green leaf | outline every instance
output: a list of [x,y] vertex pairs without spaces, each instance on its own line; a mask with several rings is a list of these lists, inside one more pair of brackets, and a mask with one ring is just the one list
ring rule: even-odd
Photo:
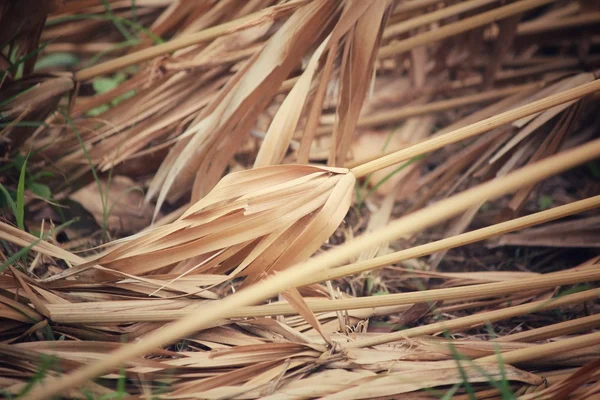
[[599,177],[600,179],[600,165],[597,161],[593,161],[588,163],[587,162],[586,166],[594,178],[598,179]]
[[42,354],[40,357],[40,361],[39,368],[27,383],[23,387],[19,393],[18,392],[17,398],[24,398],[26,394],[30,392],[33,387],[37,384],[42,382],[48,371],[54,368],[55,365],[57,365],[58,360],[55,355],[50,355]]
[[111,101],[111,105],[114,106],[118,105],[119,104],[125,100],[129,98],[134,96],[136,92],[134,91],[136,90],[131,90],[126,92],[121,95],[116,97]]
[[47,239],[51,235],[59,232],[70,225],[79,219],[73,219],[62,224],[54,229],[51,230],[36,240],[28,246],[21,249],[7,259],[0,267],[0,273],[9,266],[13,264],[18,259],[25,255],[35,246],[42,241]]
[[0,189],[4,195],[10,207],[12,212],[16,219],[17,211],[17,207],[12,197],[6,188],[0,183]]
[[545,210],[551,208],[553,205],[553,200],[551,196],[544,195],[543,197],[542,195],[538,201],[538,205],[540,210]]
[[118,87],[120,83],[117,79],[105,77],[100,77],[93,80],[92,85],[94,89],[98,94],[106,92]]
[[21,169],[17,188],[16,207],[16,218],[17,226],[22,230],[24,230],[24,201],[25,181],[27,158],[26,158],[21,167]]
[[105,112],[109,109],[109,105],[105,104],[104,104],[89,110],[86,114],[86,115],[91,117],[95,117]]
[[14,158],[12,162],[16,169],[21,170],[26,161],[27,158],[21,154],[17,154]]
[[35,182],[42,178],[51,178],[55,176],[55,174],[49,171],[40,171],[30,176],[29,181],[34,182]]
[[120,370],[119,378],[117,384],[117,393],[119,394],[118,398],[122,399],[126,397],[128,395],[126,391],[125,390],[126,385],[125,370],[122,366]]
[[440,399],[443,400],[451,400],[451,399],[455,394],[461,386],[461,384],[459,383],[457,383],[449,389],[447,393]]
[[555,298],[557,298],[568,295],[592,289],[592,286],[588,284],[578,284],[568,289],[560,290],[555,296]]
[[54,334],[50,325],[46,325],[42,330],[42,332],[47,340],[52,341],[56,340]]
[[121,20],[115,17],[110,6],[110,3],[106,0],[102,0],[102,2],[105,8],[107,16],[110,17],[117,30],[119,30],[125,39],[130,40],[134,38],[132,34],[126,28]]
[[38,127],[42,126],[46,127],[50,126],[43,122],[37,121],[20,121],[18,122],[4,122],[0,123],[0,127],[2,128],[10,126],[13,127]]
[[9,68],[0,72],[0,81],[3,81],[5,77],[8,73],[14,71],[18,72],[14,75],[17,77],[20,75],[18,70],[20,69],[22,72],[22,65],[28,60],[32,58],[37,56],[37,54],[41,52],[44,48],[56,40],[58,36],[52,39],[46,43],[43,44],[31,52],[23,56],[19,59],[15,61]]
[[67,68],[75,66],[80,61],[78,57],[71,53],[57,53],[49,54],[41,58],[36,62],[35,69],[36,70],[47,68],[54,68],[58,67]]
[[409,160],[399,166],[380,180],[380,181],[373,185],[367,194],[364,198],[363,201],[368,197],[374,193],[380,186],[390,179],[396,174],[412,164],[417,161],[423,159],[426,155],[420,155]]
[[52,194],[50,188],[46,185],[34,182],[29,185],[29,189],[35,194],[41,198],[46,199],[50,199]]
[[366,287],[365,292],[368,296],[369,295],[373,292],[374,286],[374,281],[372,277],[371,276],[367,276],[365,280],[365,285]]
[[380,290],[378,291],[374,293],[373,292],[373,296],[376,296],[389,295],[389,292],[384,290]]
[[122,71],[119,71],[114,74],[113,78],[116,82],[120,83],[124,82],[127,78],[127,74],[126,73]]

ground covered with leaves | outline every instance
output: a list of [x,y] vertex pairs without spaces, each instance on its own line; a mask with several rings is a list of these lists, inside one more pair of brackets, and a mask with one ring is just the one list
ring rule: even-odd
[[595,0],[84,0],[2,0],[0,6],[0,398],[153,399],[591,399],[600,397],[600,213],[600,115],[600,7]]

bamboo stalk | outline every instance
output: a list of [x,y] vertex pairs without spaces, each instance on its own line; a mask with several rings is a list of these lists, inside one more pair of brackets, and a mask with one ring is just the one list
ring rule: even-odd
[[[306,301],[314,312],[319,312],[403,305],[425,302],[433,302],[443,300],[472,300],[509,294],[521,291],[538,290],[554,288],[559,286],[570,285],[590,281],[600,281],[600,270],[585,270],[583,271],[572,271],[556,274],[547,274],[542,276],[518,280],[439,289],[367,297],[317,301]],[[297,313],[290,304],[270,304],[261,306],[251,306],[238,309],[227,315],[227,317],[257,317],[279,315],[289,315]]]
[[518,36],[539,34],[560,29],[577,28],[587,25],[592,25],[600,23],[600,12],[593,12],[571,17],[558,18],[550,21],[546,20],[529,22],[518,27],[517,32]]
[[408,19],[387,27],[384,32],[383,38],[387,39],[393,36],[401,34],[417,27],[444,19],[491,3],[497,2],[499,0],[471,0],[458,3],[432,12]]
[[417,144],[355,167],[351,170],[356,178],[361,178],[373,172],[412,158],[441,148],[448,145],[488,131],[505,124],[550,108],[582,97],[600,90],[600,78],[593,81],[516,108],[448,133],[429,139]]
[[[541,344],[534,346],[506,352],[501,354],[501,359],[503,363],[512,365],[526,362],[545,357],[549,355],[556,355],[571,351],[585,348],[600,344],[600,332],[597,332],[558,341]],[[498,362],[500,357],[497,355],[492,355],[476,359],[479,362]]]
[[[183,310],[174,309],[170,310],[159,309],[155,310],[147,310],[154,306],[154,299],[149,306],[148,300],[144,300],[144,304],[139,304],[135,301],[123,301],[123,308],[130,306],[131,310],[115,310],[113,306],[114,301],[106,302],[95,302],[92,310],[83,303],[78,304],[74,307],[68,304],[48,305],[51,322],[63,324],[114,324],[138,322],[159,322],[172,321],[183,317],[190,313],[190,307]],[[354,310],[345,308],[345,304],[339,304],[337,300],[333,301],[327,300],[312,300],[308,299],[305,304],[314,312],[323,312],[344,310],[350,313],[369,307],[360,307]],[[259,315],[265,316],[274,315],[297,315],[299,311],[287,303],[285,309],[281,314],[274,314],[271,309],[262,310],[261,306],[241,308],[239,312],[235,312],[232,318],[241,313],[244,317]],[[371,311],[374,315],[386,315],[405,311],[410,305],[405,306],[379,307],[373,307]],[[104,304],[108,307],[103,309]]]
[[221,36],[239,31],[264,22],[265,19],[275,19],[280,17],[293,11],[298,7],[308,2],[305,0],[296,0],[285,4],[273,6],[232,21],[208,28],[192,34],[182,36],[165,43],[143,49],[106,62],[95,65],[81,70],[76,73],[76,78],[80,81],[85,81],[101,75],[108,74],[132,65],[193,45],[203,42],[215,39]]
[[[452,248],[469,244],[513,231],[518,230],[586,211],[600,206],[600,195],[586,199],[494,225],[408,249],[396,252],[369,260],[319,272],[310,276],[308,280],[297,282],[297,286],[301,286],[368,271],[405,260],[416,258]],[[79,313],[74,310],[64,311],[55,313],[53,307],[49,305],[52,321],[58,323],[108,323],[171,321],[185,316],[189,311],[167,310],[155,310],[148,314],[141,315],[135,310],[130,313],[96,312],[90,314],[89,309],[84,313]],[[290,305],[282,304],[241,308],[229,317],[253,317],[277,315],[297,315],[297,310]],[[337,300],[307,300],[308,307],[314,312],[319,312],[348,310],[349,305]],[[368,304],[363,307],[361,300],[352,304],[358,308],[369,308]],[[136,304],[132,303],[131,307],[135,308]],[[406,302],[402,304],[411,304],[411,302]]]
[[[411,117],[434,113],[474,104],[479,104],[503,98],[515,94],[543,86],[543,82],[538,82],[489,90],[484,92],[443,100],[428,103],[422,105],[404,106],[397,109],[392,109],[380,111],[360,118],[357,123],[357,127],[363,128],[376,126],[400,121]],[[332,123],[318,127],[317,134],[321,135],[331,133],[333,129]]]
[[497,310],[489,311],[445,321],[435,323],[411,328],[374,337],[359,340],[345,344],[344,348],[359,348],[375,346],[400,340],[407,338],[433,334],[444,331],[451,331],[459,329],[463,329],[488,322],[492,322],[559,307],[572,304],[579,304],[583,302],[596,299],[600,294],[600,289],[593,289],[548,300],[544,300]]
[[437,3],[441,2],[441,0],[409,0],[396,5],[393,12],[395,14],[405,13],[418,10],[424,8],[429,7]]
[[347,265],[323,271],[311,276],[309,280],[297,283],[298,286],[307,285],[374,270],[381,267],[399,262],[421,257],[445,250],[466,245],[511,232],[583,212],[600,206],[600,195],[511,220],[450,237],[433,242],[388,254],[368,260]]
[[526,11],[550,3],[557,1],[555,0],[522,0],[490,11],[484,12],[472,17],[463,19],[459,21],[443,26],[435,30],[429,31],[380,48],[378,55],[379,58],[384,58],[403,53],[417,47],[441,40],[467,31]]
[[483,184],[401,218],[376,232],[353,239],[331,250],[318,255],[225,298],[196,309],[185,317],[146,336],[143,340],[127,345],[108,355],[105,359],[82,367],[48,384],[39,386],[30,393],[29,399],[41,399],[53,396],[114,369],[128,360],[175,341],[192,333],[210,326],[213,322],[233,313],[236,309],[260,302],[281,292],[322,269],[331,268],[364,251],[385,242],[428,227],[457,215],[461,212],[476,204],[505,194],[581,164],[600,156],[600,138],[576,148],[561,153],[525,167],[503,177]]
[[[374,312],[378,309],[416,303],[455,300],[472,300],[510,294],[523,290],[541,290],[590,281],[600,280],[600,271],[584,270],[550,274],[516,281],[500,282],[405,293],[366,297],[331,300],[307,300],[306,304],[314,313],[373,308]],[[98,324],[109,323],[166,321],[187,315],[191,311],[163,310],[155,310],[148,315],[138,316],[138,312],[125,313],[105,311],[79,313],[75,311],[63,311],[58,313],[50,306],[50,313],[52,321],[58,323],[91,323]],[[275,316],[281,315],[286,316],[295,315],[299,312],[289,303],[242,307],[233,311],[223,318],[241,318]],[[202,304],[196,308],[200,309],[206,305]]]
[[600,325],[600,314],[596,314],[550,325],[500,337],[496,341],[505,342],[530,342],[548,339],[563,335],[571,334],[599,327]]

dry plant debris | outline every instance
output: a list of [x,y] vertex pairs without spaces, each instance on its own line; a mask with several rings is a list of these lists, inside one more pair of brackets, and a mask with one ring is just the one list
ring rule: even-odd
[[0,244],[0,398],[157,399],[432,399],[591,399],[600,396],[599,237],[600,175],[600,8],[594,0],[211,0],[198,1],[154,0],[0,1]]

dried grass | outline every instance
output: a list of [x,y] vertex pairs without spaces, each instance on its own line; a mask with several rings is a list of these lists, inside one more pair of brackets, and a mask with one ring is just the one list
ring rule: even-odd
[[[55,2],[36,8],[21,2],[0,3],[0,49],[0,121],[3,195],[12,196],[0,225],[1,254],[0,291],[0,396],[88,398],[253,399],[468,398],[576,399],[597,397],[600,347],[598,300],[597,211],[598,107],[598,7],[588,0],[439,1],[229,0],[201,2],[88,0]],[[12,226],[20,213],[25,215],[24,230]],[[576,261],[568,258],[570,249],[581,249]],[[512,257],[508,247],[526,255]]]

